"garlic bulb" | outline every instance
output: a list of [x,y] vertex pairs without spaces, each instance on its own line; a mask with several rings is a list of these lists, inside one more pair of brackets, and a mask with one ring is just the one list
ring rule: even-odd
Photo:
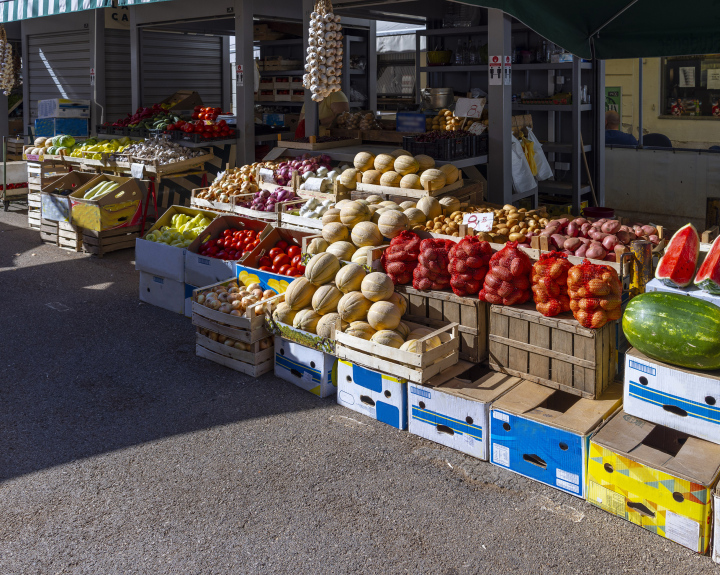
[[343,52],[341,40],[342,39],[340,17],[334,14],[330,0],[316,0],[314,11],[310,14],[309,35],[306,62],[304,69],[306,73],[303,77],[303,86],[311,92],[313,101],[319,102],[332,93],[340,90],[341,81],[340,76],[342,66],[341,57]]

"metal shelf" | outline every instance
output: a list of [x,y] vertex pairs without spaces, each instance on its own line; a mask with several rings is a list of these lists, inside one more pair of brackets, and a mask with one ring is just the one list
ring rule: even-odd
[[[538,182],[538,186],[539,192],[570,196],[574,195],[573,187],[571,183],[567,182],[548,180]],[[579,192],[580,196],[591,191],[590,185],[581,185]]]
[[432,73],[473,72],[483,72],[488,70],[488,65],[450,65],[448,66],[432,66],[420,67],[420,72]]
[[366,70],[351,69],[349,71],[350,75],[364,75],[366,74]]
[[[417,34],[423,36],[451,36],[463,35],[484,34],[488,33],[488,25],[483,25],[481,26],[469,27],[447,28],[424,30],[417,31]],[[512,24],[512,31],[521,31],[528,30],[527,26],[519,23]]]
[[292,76],[296,76],[300,75],[300,76],[305,74],[305,70],[297,70],[283,71],[280,70],[276,71],[261,71],[260,74],[262,76],[285,76],[283,75]]
[[297,45],[302,45],[304,39],[300,38],[295,39],[289,39],[269,41],[254,41],[254,45],[262,47],[269,46],[274,46]]
[[[546,111],[551,112],[558,111],[573,112],[573,104],[561,105],[550,105],[526,104],[514,103],[511,109],[519,111],[525,110],[532,111]],[[582,112],[592,110],[592,104],[580,104],[579,109]]]
[[279,106],[296,107],[300,107],[304,105],[304,102],[282,101],[255,101],[255,105],[266,106]]
[[[573,62],[564,62],[560,63],[543,63],[517,64],[512,64],[513,70],[521,71],[530,70],[545,70],[568,69],[572,69],[574,64]],[[588,62],[580,62],[580,69],[592,69],[592,63]]]
[[[547,142],[541,143],[542,147],[545,152],[554,153],[572,153],[574,145],[569,143]],[[583,147],[586,153],[592,151],[592,145],[587,144]]]
[[345,36],[345,40],[346,38],[348,42],[365,42],[366,40],[365,38],[356,36]]

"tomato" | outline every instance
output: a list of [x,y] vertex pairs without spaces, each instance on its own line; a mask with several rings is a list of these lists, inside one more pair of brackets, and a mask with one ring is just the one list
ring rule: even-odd
[[277,247],[275,247],[271,249],[269,253],[269,257],[273,259],[279,255],[285,254],[284,253],[284,252],[281,248]]
[[290,263],[290,258],[285,253],[278,255],[273,259],[273,266],[277,266],[278,267],[291,264]]
[[234,241],[232,245],[233,248],[237,251],[241,251],[243,247],[241,242],[239,241]]
[[302,257],[301,255],[297,255],[293,257],[292,256],[291,265],[295,267],[296,267],[301,264]]
[[305,267],[304,265],[300,265],[296,267],[299,275],[303,275],[305,272]]
[[258,266],[272,266],[272,259],[268,256],[263,256],[258,259]]
[[227,229],[223,231],[222,235],[225,237],[230,236],[228,235],[233,235],[234,231],[231,229]]
[[218,252],[216,256],[217,257],[221,259],[226,259],[227,255],[227,253],[225,250],[221,250],[223,251]]
[[245,233],[246,233],[248,237],[256,237],[258,232],[255,230],[246,230]]
[[272,272],[274,273],[278,273],[278,268],[279,270],[278,266],[273,265],[271,268]]
[[296,245],[292,245],[287,248],[286,253],[292,258],[301,254],[301,248]]
[[194,111],[195,113],[199,113],[203,108],[203,107],[198,105],[194,107]]
[[298,275],[297,267],[291,266],[284,272],[284,275],[293,277]]
[[258,268],[260,271],[271,272],[273,271],[271,267],[269,266],[262,266]]
[[277,248],[283,251],[284,252],[288,247],[288,242],[284,240],[281,240],[276,243],[275,248]]
[[287,265],[284,265],[280,267],[276,273],[280,274],[281,275],[290,275],[287,273],[291,268],[292,270],[291,266]]

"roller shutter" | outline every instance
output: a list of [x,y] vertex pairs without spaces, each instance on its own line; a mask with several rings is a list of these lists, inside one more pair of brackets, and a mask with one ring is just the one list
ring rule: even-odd
[[105,97],[106,101],[105,110],[105,120],[110,122],[123,118],[132,111],[131,75],[130,34],[129,30],[105,29],[105,66],[106,84]]

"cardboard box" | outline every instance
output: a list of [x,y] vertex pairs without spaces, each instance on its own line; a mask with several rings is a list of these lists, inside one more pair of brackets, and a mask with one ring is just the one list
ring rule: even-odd
[[35,137],[52,137],[60,135],[67,135],[75,137],[88,137],[89,133],[88,120],[80,118],[44,118],[42,119],[36,119],[34,124],[35,128]]
[[42,188],[41,192],[42,212],[42,218],[47,220],[61,222],[70,222],[71,218],[71,201],[68,195],[53,193],[57,190],[76,189],[98,178],[98,174],[73,171],[63,176]]
[[285,125],[284,120],[284,114],[274,114],[264,113],[262,117],[264,125],[273,126],[283,127]]
[[259,282],[264,290],[270,289],[278,293],[284,293],[294,278],[257,269],[257,262],[260,257],[268,252],[281,240],[285,240],[291,245],[296,245],[302,247],[302,238],[314,234],[310,232],[302,232],[294,230],[275,228],[269,224],[268,233],[256,248],[240,263],[236,264],[236,273],[238,280],[246,285]]
[[713,497],[714,517],[714,527],[712,559],[715,563],[720,563],[720,538],[718,531],[720,528],[720,484],[716,489]]
[[599,429],[590,442],[587,499],[590,503],[699,553],[705,553],[709,550],[712,520],[712,493],[720,472],[720,446],[669,428],[648,422],[620,410]]
[[160,104],[170,104],[170,108],[174,111],[183,110],[192,110],[197,106],[204,106],[200,96],[197,92],[190,90],[180,90],[171,96],[163,100]]
[[708,292],[699,289],[694,285],[684,288],[677,288],[668,286],[658,279],[654,279],[646,284],[646,292],[664,292],[693,297],[707,301],[720,307],[720,296],[712,294]]
[[[142,201],[146,193],[146,189],[139,179],[128,177],[114,176],[102,174],[79,188],[70,195],[72,223],[80,227],[95,231],[100,231],[130,226],[138,225],[141,218]],[[83,199],[83,195],[98,184],[111,180],[120,184],[116,189],[97,200],[91,199]]]
[[140,272],[139,285],[139,299],[144,302],[151,304],[176,313],[183,314],[185,309],[185,283],[143,272]]
[[192,318],[192,312],[193,292],[200,286],[195,286],[185,283],[185,304],[184,313],[185,317]]
[[337,383],[337,370],[336,365],[337,359],[333,356],[324,352],[308,348],[296,343],[288,341],[276,335],[274,339],[275,355],[275,368],[274,372],[277,377],[290,382],[322,398],[336,393]]
[[483,460],[487,460],[490,434],[489,418],[491,403],[520,383],[520,378],[495,372],[481,366],[473,367],[472,363],[462,361],[432,379],[425,385],[409,384],[409,432]]
[[610,384],[598,399],[589,399],[527,381],[523,381],[517,386],[493,403],[491,410],[491,462],[495,464],[575,496],[585,498],[589,440],[592,432],[622,404],[622,387],[616,383]]
[[382,373],[365,368],[344,360],[338,360],[337,380],[337,398],[338,404],[401,430],[406,430],[408,426],[408,413],[407,382]]
[[90,100],[74,100],[62,98],[55,98],[57,99],[38,100],[38,119],[53,118],[90,118]]
[[[185,283],[185,270],[186,248],[180,248],[161,243],[138,238],[135,247],[135,270],[168,278],[178,282]],[[182,206],[170,206],[146,234],[172,224],[172,217],[177,214],[183,214],[193,217],[200,213],[212,221],[217,215],[216,213]]]
[[649,358],[633,348],[626,352],[623,407],[626,413],[648,421],[669,427],[708,441],[720,444],[720,371],[698,371],[669,365]]
[[199,246],[210,239],[217,239],[227,228],[243,230],[247,229],[256,230],[261,234],[269,234],[272,229],[267,223],[236,216],[219,216],[188,246],[185,256],[185,283],[198,286],[204,286],[235,277],[237,274],[235,261],[229,261],[206,257],[198,254]]

